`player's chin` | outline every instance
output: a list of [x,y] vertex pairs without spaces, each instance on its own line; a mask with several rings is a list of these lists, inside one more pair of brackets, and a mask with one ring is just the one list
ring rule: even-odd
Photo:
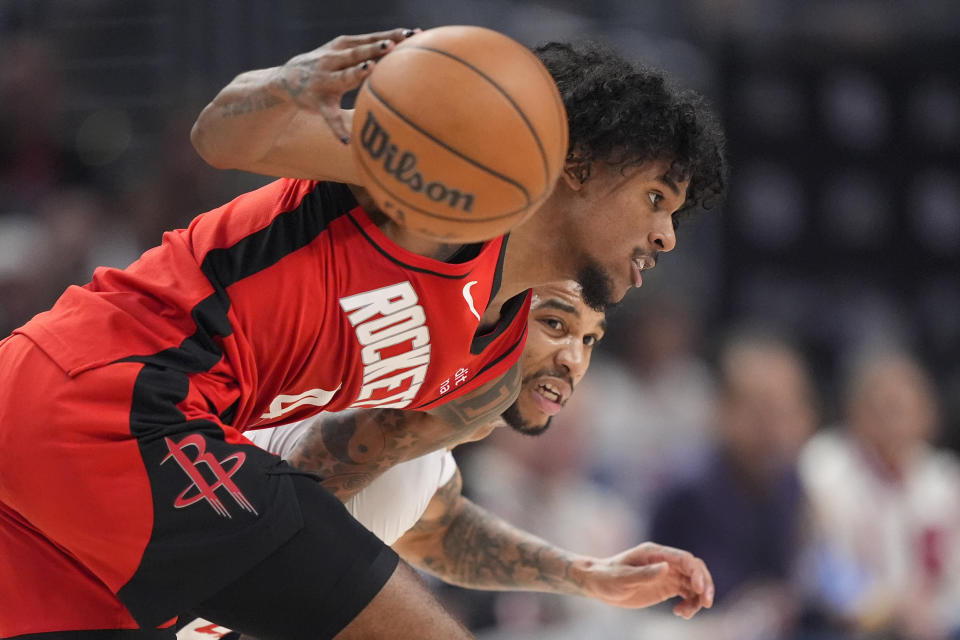
[[534,403],[525,402],[522,395],[502,416],[505,422],[515,431],[524,435],[535,436],[542,434],[550,427],[551,416],[533,407]]
[[520,404],[520,417],[516,425],[512,425],[516,431],[525,435],[532,436],[541,435],[549,428],[552,416],[549,414],[537,408],[535,402]]
[[520,433],[527,436],[538,436],[544,433],[549,429],[551,420],[552,418],[546,415],[541,423],[525,423],[519,427],[514,428]]

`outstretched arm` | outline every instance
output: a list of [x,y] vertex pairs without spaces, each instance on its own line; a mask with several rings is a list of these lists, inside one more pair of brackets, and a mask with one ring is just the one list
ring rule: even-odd
[[341,36],[312,51],[294,57],[282,66],[242,73],[223,89],[201,113],[193,127],[190,138],[198,152],[208,163],[219,168],[230,168],[281,177],[333,180],[358,184],[359,176],[346,143],[353,114],[340,108],[342,96],[348,91],[357,87],[372,70],[376,59],[388,53],[396,43],[415,33],[407,28],[355,36]]
[[711,576],[702,560],[685,551],[651,543],[645,543],[609,558],[601,559],[570,553],[517,528],[479,507],[461,495],[462,480],[459,473],[437,492],[419,522],[393,545],[404,559],[450,583],[474,589],[501,590],[526,590],[591,597],[613,605],[631,608],[647,607],[677,596],[683,599],[674,606],[675,614],[690,618],[701,608],[712,606],[714,589]]

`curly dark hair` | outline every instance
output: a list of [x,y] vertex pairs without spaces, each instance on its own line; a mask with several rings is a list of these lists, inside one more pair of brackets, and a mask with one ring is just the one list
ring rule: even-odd
[[557,83],[568,114],[570,145],[568,161],[580,166],[581,179],[588,178],[592,162],[597,160],[623,168],[653,160],[672,159],[670,176],[675,180],[691,179],[686,200],[678,213],[689,213],[699,208],[710,209],[724,199],[727,183],[727,169],[725,157],[725,137],[718,119],[699,94],[674,87],[662,71],[634,65],[615,52],[594,43],[569,43],[551,42],[533,49]]

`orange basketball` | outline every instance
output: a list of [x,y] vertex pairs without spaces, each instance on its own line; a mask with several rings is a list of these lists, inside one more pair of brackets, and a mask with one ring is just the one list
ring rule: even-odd
[[530,50],[506,36],[484,28],[469,26],[449,26],[428,30],[405,40],[378,62],[358,93],[351,144],[367,189],[384,213],[413,231],[447,242],[475,242],[499,236],[526,218],[549,196],[558,178],[566,156],[568,136],[566,114],[558,90],[548,71]]

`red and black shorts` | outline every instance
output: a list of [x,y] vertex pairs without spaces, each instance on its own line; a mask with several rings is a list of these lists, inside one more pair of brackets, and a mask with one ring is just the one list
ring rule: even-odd
[[189,362],[190,351],[119,362],[69,376],[27,338],[17,334],[0,343],[0,638],[79,631],[95,640],[103,630],[166,630],[130,632],[132,637],[171,636],[175,616],[189,610],[248,634],[269,631],[294,612],[318,626],[313,637],[332,637],[373,598],[396,568],[397,556],[349,515],[342,504],[320,486],[315,477],[295,471],[277,457],[254,446],[215,411],[208,399],[216,382],[203,373],[209,368],[202,362]]

